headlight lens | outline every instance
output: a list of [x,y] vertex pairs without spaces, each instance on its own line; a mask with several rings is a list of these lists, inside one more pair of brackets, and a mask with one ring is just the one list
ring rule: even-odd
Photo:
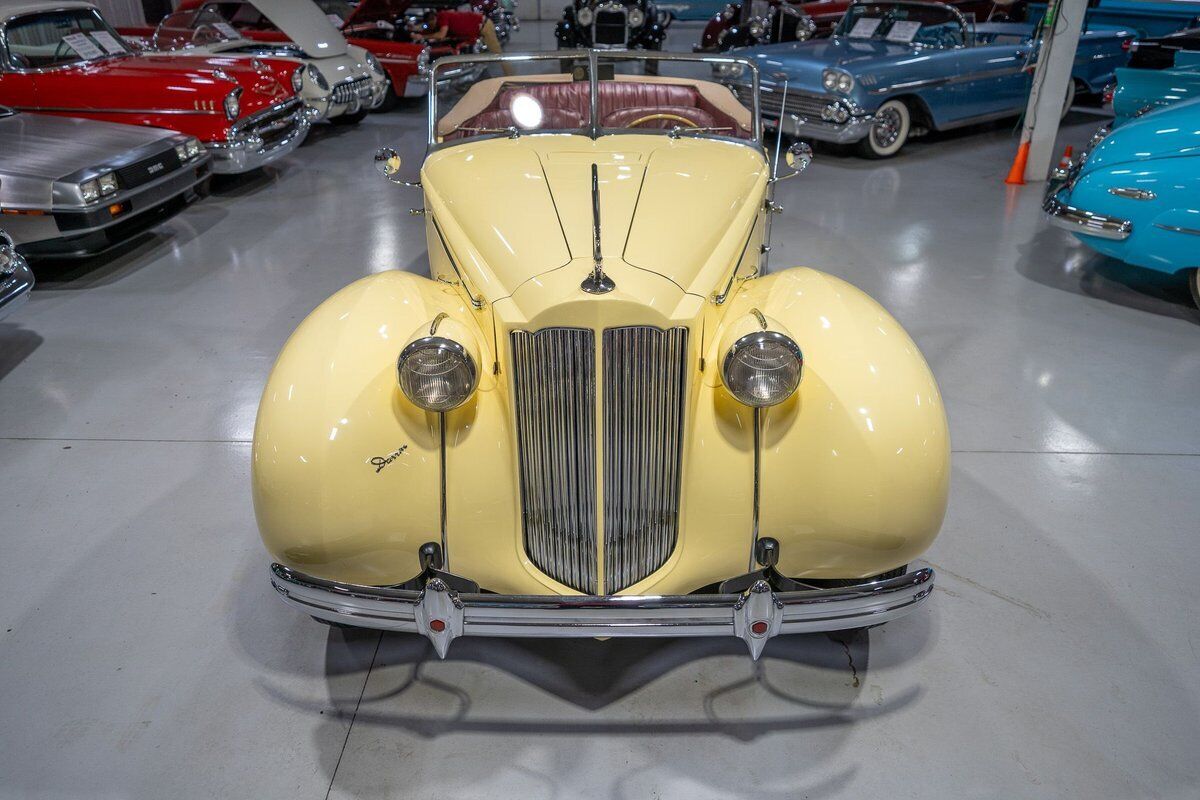
[[80,189],[84,203],[90,203],[96,201],[100,196],[99,182],[95,179],[84,182],[80,185]]
[[405,347],[398,360],[398,377],[400,386],[406,397],[417,406],[427,411],[440,412],[451,410],[466,401],[474,391],[479,377],[475,363],[464,347],[455,341],[437,336],[429,336],[414,341]]
[[751,36],[756,39],[761,38],[764,32],[764,26],[760,21],[754,20],[749,24],[748,29]]
[[239,87],[231,92],[224,98],[223,107],[228,120],[233,121],[237,119],[240,113],[240,100],[241,88]]
[[294,92],[298,94],[303,88],[304,67],[299,67],[294,70],[291,76],[291,84]]
[[308,64],[306,70],[309,80],[322,91],[328,91],[330,87],[326,78],[316,65]]
[[204,149],[200,141],[196,138],[192,137],[187,140],[186,145],[186,151],[189,159],[197,157],[203,154]]
[[375,56],[368,51],[365,55],[364,60],[369,69],[378,76],[384,76],[385,72],[381,64]]
[[645,21],[645,14],[640,8],[631,8],[628,14],[628,22],[630,26],[636,28],[642,26]]
[[768,407],[781,403],[794,393],[801,379],[803,363],[802,351],[790,337],[776,331],[758,331],[742,337],[736,341],[727,354],[722,369],[724,383],[727,389],[737,400],[751,407]]
[[579,9],[576,13],[576,19],[579,24],[585,26],[589,25],[592,23],[594,16],[592,9],[586,6]]
[[853,78],[850,74],[836,70],[827,70],[822,73],[822,85],[828,91],[836,91],[842,93],[848,93],[854,88],[854,82]]
[[115,193],[118,188],[117,179],[114,173],[110,172],[100,176],[98,180],[100,195],[107,195]]

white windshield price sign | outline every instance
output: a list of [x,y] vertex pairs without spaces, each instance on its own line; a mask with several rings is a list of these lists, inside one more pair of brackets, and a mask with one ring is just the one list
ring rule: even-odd
[[863,17],[857,20],[849,35],[850,38],[862,38],[866,39],[871,38],[881,23],[882,19],[878,18]]
[[895,21],[886,36],[886,40],[894,42],[910,43],[916,35],[922,24],[916,21]]
[[217,22],[212,23],[212,27],[228,39],[237,39],[242,38],[239,32],[231,25],[225,22]]
[[107,31],[93,31],[91,36],[109,55],[117,55],[124,54],[126,50],[119,41]]
[[104,54],[98,46],[85,33],[75,33],[63,37],[62,42],[69,46],[73,50],[84,60],[89,60],[102,57]]

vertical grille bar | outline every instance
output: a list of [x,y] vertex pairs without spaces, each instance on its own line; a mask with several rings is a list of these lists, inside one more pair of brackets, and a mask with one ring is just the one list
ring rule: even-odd
[[595,335],[591,329],[552,328],[533,333],[518,331],[511,333],[525,550],[535,565],[549,576],[583,593],[597,593],[597,586],[595,378]]
[[614,593],[639,582],[664,564],[675,547],[678,535],[683,412],[686,386],[687,328],[662,329],[647,327],[610,328],[603,332],[604,510],[605,593]]

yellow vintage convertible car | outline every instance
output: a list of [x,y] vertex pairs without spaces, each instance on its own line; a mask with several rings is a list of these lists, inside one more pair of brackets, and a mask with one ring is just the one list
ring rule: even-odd
[[[261,536],[272,558],[271,582],[286,601],[321,621],[424,634],[442,656],[456,636],[739,636],[756,659],[774,635],[873,626],[913,610],[931,594],[933,571],[907,568],[937,536],[944,515],[949,481],[949,436],[938,388],[918,348],[890,314],[855,287],[811,268],[767,269],[774,186],[807,166],[807,147],[765,148],[757,108],[748,109],[711,77],[714,65],[737,62],[758,82],[754,63],[724,56],[583,53],[443,58],[430,73],[478,60],[498,74],[474,85],[449,109],[430,91],[428,153],[413,187],[422,191],[430,278],[395,270],[356,281],[327,300],[300,325],[279,356],[262,397],[253,446],[253,492]],[[382,173],[403,183],[398,154],[385,148],[375,158]],[[563,57],[576,59],[571,74],[555,74]],[[654,76],[628,65],[654,59]]]

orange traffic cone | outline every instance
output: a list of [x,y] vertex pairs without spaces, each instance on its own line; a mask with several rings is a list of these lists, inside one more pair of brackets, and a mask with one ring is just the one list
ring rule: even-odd
[[1020,145],[1009,173],[1005,181],[1006,184],[1013,185],[1025,185],[1024,175],[1026,168],[1030,147],[1030,141],[1024,141]]
[[1059,165],[1059,169],[1065,171],[1069,168],[1073,152],[1073,147],[1069,145],[1065,147],[1063,155],[1060,160]]

